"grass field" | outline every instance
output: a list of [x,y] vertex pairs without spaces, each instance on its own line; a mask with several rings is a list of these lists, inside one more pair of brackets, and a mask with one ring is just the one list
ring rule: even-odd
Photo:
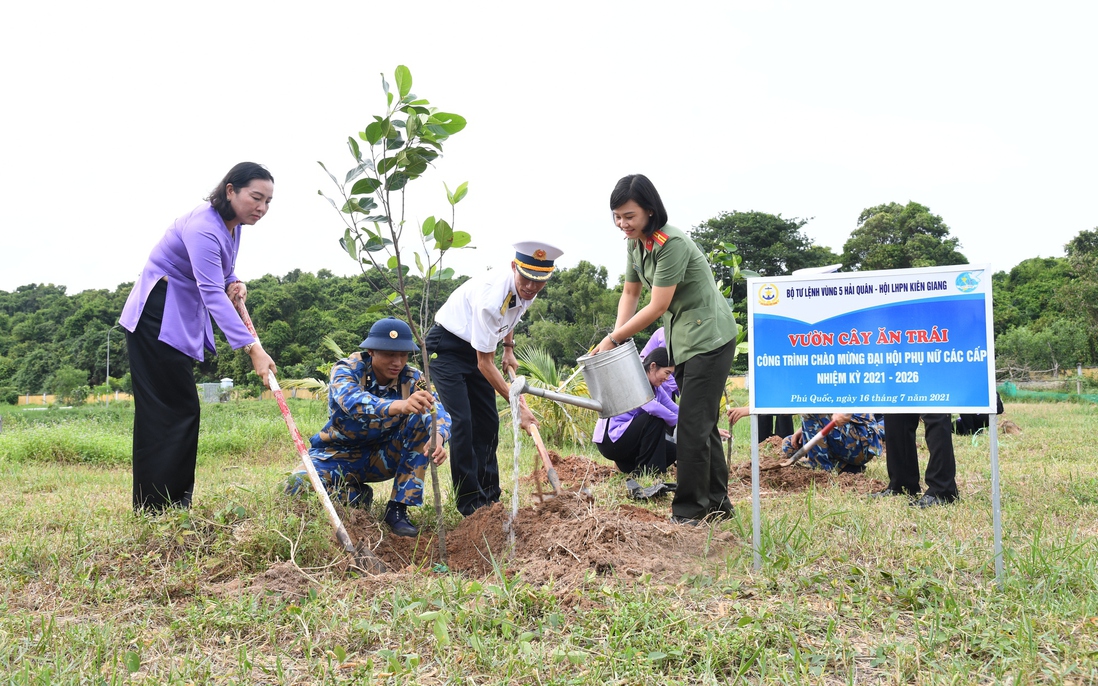
[[[277,486],[297,459],[273,401],[204,407],[194,509],[155,517],[135,516],[130,509],[129,451],[131,410],[127,405],[32,412],[4,408],[0,452],[0,675],[12,684],[314,684],[717,684],[1098,683],[1098,454],[1090,438],[1098,434],[1096,408],[1080,404],[1010,404],[1005,412],[1025,433],[1000,438],[1006,579],[1001,589],[994,581],[987,437],[955,437],[962,501],[946,508],[918,511],[896,497],[880,503],[831,486],[763,500],[763,570],[751,567],[749,502],[737,502],[737,517],[719,527],[734,543],[720,560],[699,559],[696,571],[669,583],[591,573],[575,590],[528,584],[500,559],[493,574],[479,579],[429,568],[401,570],[378,579],[343,575],[328,524],[311,500],[285,498]],[[323,403],[303,401],[290,405],[303,432],[315,431],[324,421]],[[622,501],[620,476],[596,488],[596,503],[609,508]],[[736,426],[738,460],[748,460],[746,422]],[[510,465],[509,427],[501,436],[500,461]],[[871,462],[869,476],[885,479],[885,466]],[[525,470],[533,464],[532,451],[524,447]],[[460,518],[448,505],[451,526]],[[666,501],[651,508],[666,514]]]

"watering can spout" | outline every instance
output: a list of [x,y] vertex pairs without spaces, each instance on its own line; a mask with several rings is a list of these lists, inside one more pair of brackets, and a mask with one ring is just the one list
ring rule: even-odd
[[524,377],[518,377],[511,387],[511,395],[515,395],[516,386],[518,386],[518,393],[525,393],[545,398],[554,401],[573,405],[591,410],[601,414],[603,407],[601,403],[591,398],[570,395],[527,385]]

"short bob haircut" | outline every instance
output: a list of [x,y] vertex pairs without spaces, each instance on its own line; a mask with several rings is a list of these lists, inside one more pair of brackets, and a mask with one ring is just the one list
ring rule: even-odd
[[654,349],[643,359],[643,366],[646,372],[650,370],[653,363],[659,368],[672,367],[674,365],[669,356],[667,348],[662,346]]
[[644,235],[650,235],[655,231],[661,229],[667,224],[668,216],[658,192],[650,180],[642,174],[633,174],[621,178],[617,183],[610,197],[610,207],[612,211],[620,207],[631,200],[635,201],[639,206],[651,214],[649,221],[644,230]]
[[206,199],[226,222],[235,219],[235,213],[227,197],[227,187],[230,183],[237,192],[249,185],[251,181],[258,179],[274,182],[273,176],[266,168],[259,164],[251,162],[241,162],[232,167],[219,184]]

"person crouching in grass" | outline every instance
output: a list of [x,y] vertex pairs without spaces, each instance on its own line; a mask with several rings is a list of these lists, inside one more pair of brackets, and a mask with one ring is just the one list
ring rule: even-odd
[[[451,419],[445,409],[432,393],[415,389],[422,372],[408,365],[409,354],[418,350],[409,326],[401,320],[389,317],[374,324],[361,346],[367,353],[357,352],[337,362],[331,370],[329,392],[329,420],[322,430],[311,438],[309,454],[326,489],[333,498],[355,507],[369,509],[373,499],[372,483],[394,480],[384,520],[395,535],[408,537],[418,536],[419,530],[408,518],[407,507],[423,505],[424,475],[430,458],[439,466],[448,458],[443,443],[450,438]],[[286,493],[294,495],[308,489],[308,480],[303,467],[293,474],[286,486]],[[436,408],[434,427],[436,442],[432,454],[427,454],[431,432],[431,406]]]
[[883,421],[873,414],[852,414],[836,413],[832,415],[820,414],[802,414],[802,427],[783,440],[782,453],[788,459],[807,441],[811,441],[831,420],[837,423],[818,444],[809,449],[805,455],[796,462],[794,466],[831,471],[858,473],[864,472],[869,461],[882,453],[882,443],[884,434]]

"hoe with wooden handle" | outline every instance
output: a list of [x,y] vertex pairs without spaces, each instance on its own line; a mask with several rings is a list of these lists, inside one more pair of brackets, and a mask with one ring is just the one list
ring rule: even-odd
[[[549,456],[545,445],[540,435],[539,428],[535,425],[531,424],[526,430],[530,434],[534,441],[538,452],[546,469],[548,481],[553,489],[554,495],[558,497],[562,495],[562,489],[560,480]],[[507,371],[513,384],[516,378],[513,371]]]
[[[355,545],[337,513],[308,453],[301,435],[291,415],[280,387],[273,372],[269,372],[268,378],[270,389],[274,395],[312,486],[327,513],[337,539],[352,559],[357,568],[370,573],[382,573],[386,571],[385,563],[367,546],[365,540],[359,547]],[[244,303],[238,299],[235,304],[244,324],[252,335],[259,339]]]
[[836,425],[836,421],[832,420],[820,431],[808,441],[790,457],[778,463],[782,467],[787,467],[793,464],[808,452],[812,448],[824,440],[829,432],[834,429]]

